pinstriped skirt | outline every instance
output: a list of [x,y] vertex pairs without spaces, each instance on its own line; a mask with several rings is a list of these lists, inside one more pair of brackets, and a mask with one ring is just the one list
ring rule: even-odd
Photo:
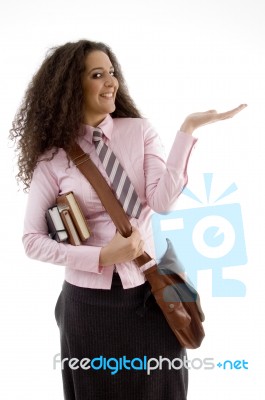
[[185,367],[180,368],[181,362],[177,362],[178,368],[171,367],[168,361],[161,362],[161,358],[172,360],[177,359],[183,360],[186,355],[186,350],[181,347],[168,325],[163,315],[150,292],[149,282],[134,288],[124,290],[118,274],[114,272],[111,290],[94,289],[77,287],[65,281],[55,307],[55,316],[60,332],[62,380],[63,380],[64,400],[183,400],[187,399],[188,373]]

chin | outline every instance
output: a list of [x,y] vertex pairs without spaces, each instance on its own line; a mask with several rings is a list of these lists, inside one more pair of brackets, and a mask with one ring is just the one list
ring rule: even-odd
[[113,106],[108,108],[107,114],[108,113],[109,114],[114,112],[116,108],[115,105]]

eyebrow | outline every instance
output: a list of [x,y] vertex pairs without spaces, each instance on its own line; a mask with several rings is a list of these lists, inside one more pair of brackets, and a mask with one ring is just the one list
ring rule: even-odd
[[[95,70],[104,70],[104,68],[102,67],[96,67],[92,69],[88,72],[89,74]],[[110,66],[109,70],[110,69],[114,69],[114,66]]]

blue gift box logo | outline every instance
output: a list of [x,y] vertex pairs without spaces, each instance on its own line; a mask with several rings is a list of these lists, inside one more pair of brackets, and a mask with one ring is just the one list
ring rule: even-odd
[[[157,260],[166,252],[166,238],[170,239],[172,243],[180,261],[194,285],[196,288],[197,276],[198,270],[212,269],[212,295],[216,297],[241,297],[245,296],[246,290],[245,286],[241,281],[233,279],[223,279],[222,274],[222,268],[247,264],[247,258],[241,210],[240,204],[232,203],[233,204],[213,205],[207,205],[203,207],[179,210],[171,212],[165,215],[155,213],[152,217],[152,223]],[[205,188],[208,204],[210,199],[211,186],[213,174],[209,173],[204,173],[204,180]],[[233,182],[213,203],[216,203],[233,192],[238,189]],[[202,204],[201,200],[186,187],[182,193],[198,202]]]

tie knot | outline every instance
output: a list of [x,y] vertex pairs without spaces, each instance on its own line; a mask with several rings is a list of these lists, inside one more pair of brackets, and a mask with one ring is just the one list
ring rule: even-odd
[[97,142],[101,140],[102,138],[102,132],[98,131],[94,131],[93,134],[93,141]]

